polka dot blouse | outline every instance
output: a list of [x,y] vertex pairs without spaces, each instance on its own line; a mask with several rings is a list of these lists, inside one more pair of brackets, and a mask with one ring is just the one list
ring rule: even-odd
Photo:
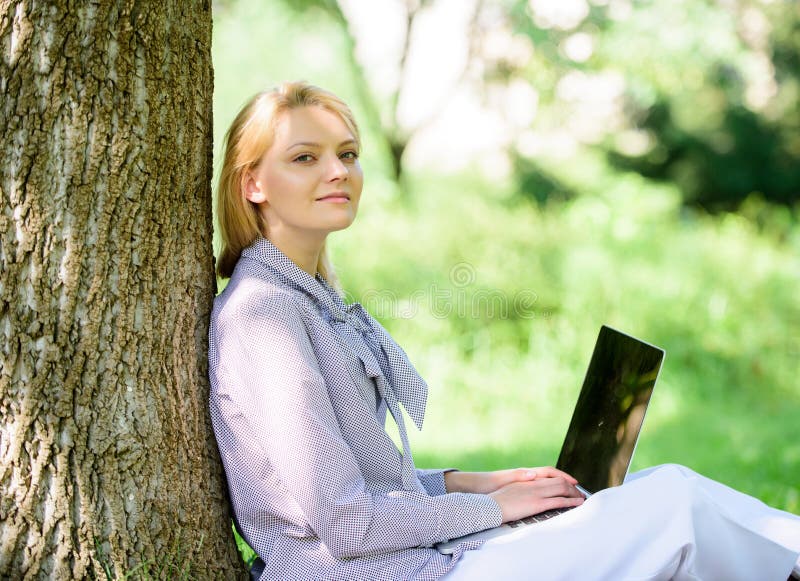
[[[251,574],[256,579],[435,579],[450,571],[464,550],[478,548],[478,543],[465,543],[452,555],[443,555],[431,547],[434,543],[501,524],[501,512],[496,502],[484,494],[446,493],[442,470],[422,470],[415,468],[399,406],[403,405],[413,421],[421,428],[428,388],[405,355],[380,324],[357,303],[346,305],[321,276],[311,277],[263,237],[244,250],[226,289],[215,299],[210,328],[210,408],[215,434],[226,472],[237,527],[259,556]],[[403,446],[402,454],[383,428],[388,414],[397,424]]]

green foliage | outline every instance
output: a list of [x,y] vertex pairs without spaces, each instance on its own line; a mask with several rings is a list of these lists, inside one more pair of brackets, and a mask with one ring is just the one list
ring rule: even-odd
[[735,208],[752,193],[761,192],[770,201],[788,204],[797,201],[800,194],[800,153],[793,153],[782,120],[772,123],[744,107],[729,104],[716,113],[720,119],[710,130],[705,128],[683,128],[676,119],[669,100],[663,96],[643,113],[639,128],[657,136],[654,147],[640,155],[632,156],[615,151],[613,147],[608,150],[609,158],[614,165],[623,169],[637,171],[645,176],[674,183],[683,191],[688,202],[700,204],[710,209]]
[[561,202],[572,199],[577,195],[575,191],[568,188],[556,177],[548,174],[547,170],[540,164],[526,157],[516,154],[513,158],[513,169],[518,187],[520,196],[531,198],[541,206],[545,205],[549,202]]
[[[733,3],[664,0],[632,1],[628,10],[620,11],[623,2],[594,6],[577,26],[566,30],[537,24],[525,0],[519,0],[509,13],[518,33],[532,40],[536,50],[533,58],[522,69],[505,72],[508,77],[522,76],[538,88],[546,106],[537,123],[540,128],[555,120],[567,122],[573,111],[555,89],[564,77],[579,70],[590,79],[608,73],[621,75],[625,83],[622,124],[609,123],[607,135],[600,145],[616,166],[678,185],[686,202],[717,210],[733,210],[750,195],[757,192],[769,201],[791,205],[800,199],[800,120],[800,67],[796,66],[800,49],[800,10],[795,2],[764,3],[745,0]],[[575,33],[587,34],[593,41],[592,55],[584,62],[574,62],[565,56],[564,46]],[[620,130],[633,130],[649,142],[641,151],[628,152],[620,143]]]
[[248,569],[252,568],[253,565],[258,556],[255,552],[240,535],[234,524],[232,524],[232,529],[239,552]]

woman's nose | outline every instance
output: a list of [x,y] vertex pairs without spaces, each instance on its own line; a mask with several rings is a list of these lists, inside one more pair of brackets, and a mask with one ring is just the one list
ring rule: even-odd
[[344,162],[337,156],[333,156],[327,165],[327,178],[332,181],[339,179],[346,179],[349,174],[349,170]]

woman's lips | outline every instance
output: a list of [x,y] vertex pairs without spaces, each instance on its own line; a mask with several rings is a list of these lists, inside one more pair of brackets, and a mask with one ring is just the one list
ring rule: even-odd
[[339,203],[344,203],[349,201],[350,199],[349,195],[345,193],[340,193],[336,192],[338,193],[329,194],[318,199],[317,201],[321,201]]

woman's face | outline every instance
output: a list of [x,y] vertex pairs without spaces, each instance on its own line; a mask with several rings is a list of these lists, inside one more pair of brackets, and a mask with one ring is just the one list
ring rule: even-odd
[[244,183],[246,198],[258,205],[265,220],[270,237],[291,238],[299,243],[303,237],[309,240],[323,238],[330,232],[348,227],[355,219],[363,183],[363,175],[358,159],[357,144],[353,135],[339,116],[318,106],[312,106],[287,110],[276,122],[274,140],[257,167],[247,175]]

